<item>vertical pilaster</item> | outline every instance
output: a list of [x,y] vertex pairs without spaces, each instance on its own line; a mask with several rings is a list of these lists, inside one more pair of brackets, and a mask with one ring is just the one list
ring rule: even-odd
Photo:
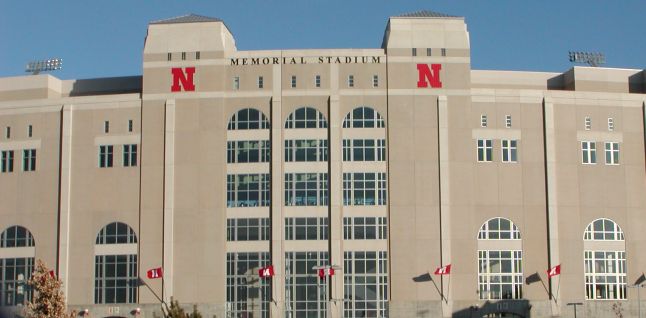
[[[556,136],[554,124],[554,105],[550,98],[545,98],[543,102],[543,118],[544,140],[544,152],[546,199],[548,234],[548,249],[549,261],[548,266],[550,267],[560,264],[559,249],[558,212],[557,200],[556,175],[556,155],[555,144]],[[557,276],[548,279],[549,283],[549,290],[551,294],[550,301],[553,316],[560,316],[560,297],[555,294],[554,286],[561,278]]]
[[273,92],[271,102],[271,166],[271,207],[270,211],[271,225],[271,244],[270,248],[271,256],[271,262],[274,266],[275,272],[272,282],[272,291],[273,305],[270,305],[270,311],[271,317],[284,317],[285,307],[284,283],[285,279],[284,256],[284,239],[283,228],[284,220],[282,208],[283,206],[283,163],[282,110],[281,99],[282,95],[281,80],[281,69],[280,65],[274,65],[272,82]]
[[[438,146],[438,151],[439,179],[438,190],[440,201],[440,224],[439,229],[441,233],[440,239],[441,265],[444,266],[451,263],[451,222],[450,203],[451,205],[449,170],[450,172],[449,141],[448,105],[447,96],[438,96],[437,104]],[[452,313],[452,300],[450,280],[450,275],[440,275],[442,293],[445,299],[441,299],[442,305],[443,317],[451,317]]]
[[62,111],[61,128],[60,163],[59,198],[59,225],[58,268],[58,276],[63,283],[62,288],[64,295],[68,295],[69,278],[69,264],[70,226],[71,194],[71,159],[73,116],[72,105],[63,105]]
[[175,125],[175,100],[167,100],[165,106],[164,147],[164,196],[163,227],[164,231],[163,240],[163,267],[164,271],[163,280],[163,299],[169,304],[170,298],[173,294],[173,281],[174,277],[173,272],[174,244],[173,246],[174,236],[174,181]]
[[[328,223],[329,227],[329,245],[330,265],[334,265],[343,266],[343,261],[342,232],[343,228],[342,217],[342,166],[341,162],[342,128],[342,117],[340,113],[340,102],[338,92],[338,76],[339,68],[337,64],[331,65],[330,80],[330,89],[331,93],[328,105],[328,120],[329,124],[328,139],[328,156],[329,205]],[[329,317],[341,317],[343,308],[343,275],[335,275],[330,278],[331,292],[328,296],[332,299],[328,304]],[[339,271],[343,273],[345,269]]]

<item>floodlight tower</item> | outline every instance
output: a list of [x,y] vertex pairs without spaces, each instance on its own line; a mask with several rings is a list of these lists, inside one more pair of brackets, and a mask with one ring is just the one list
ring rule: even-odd
[[49,59],[29,62],[26,66],[25,72],[32,73],[32,75],[37,75],[41,72],[58,70],[62,69],[62,65],[63,61],[61,58],[55,58]]
[[593,67],[597,67],[601,65],[601,64],[605,64],[605,54],[598,52],[579,52],[569,51],[569,61],[575,63],[583,63]]

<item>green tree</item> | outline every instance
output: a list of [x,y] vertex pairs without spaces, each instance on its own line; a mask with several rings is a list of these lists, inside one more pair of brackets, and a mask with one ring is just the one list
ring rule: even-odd
[[193,305],[193,312],[189,314],[184,312],[184,310],[179,304],[177,300],[175,300],[171,297],[170,305],[167,309],[167,313],[165,315],[166,318],[202,318],[201,313],[197,309],[197,305]]

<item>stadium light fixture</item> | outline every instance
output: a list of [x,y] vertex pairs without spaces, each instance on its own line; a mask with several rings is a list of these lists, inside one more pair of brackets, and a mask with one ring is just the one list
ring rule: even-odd
[[26,72],[31,73],[33,75],[37,75],[41,72],[58,70],[62,69],[63,60],[60,58],[49,59],[29,62],[26,66]]
[[601,65],[606,63],[605,56],[603,53],[597,52],[581,52],[569,51],[569,61],[575,63],[580,63],[587,64],[593,67],[597,67]]

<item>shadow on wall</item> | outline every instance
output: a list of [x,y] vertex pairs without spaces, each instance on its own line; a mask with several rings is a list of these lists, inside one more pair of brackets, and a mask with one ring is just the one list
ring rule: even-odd
[[78,96],[99,95],[116,94],[141,93],[142,89],[142,76],[128,76],[126,77],[98,78],[94,79],[80,79],[73,82],[70,93],[70,96]]
[[481,304],[468,307],[454,312],[452,317],[459,318],[504,317],[527,318],[531,317],[531,305],[528,300],[522,299],[515,300],[509,300],[487,301]]
[[629,77],[628,83],[629,87],[629,93],[646,93],[646,71],[641,71]]

